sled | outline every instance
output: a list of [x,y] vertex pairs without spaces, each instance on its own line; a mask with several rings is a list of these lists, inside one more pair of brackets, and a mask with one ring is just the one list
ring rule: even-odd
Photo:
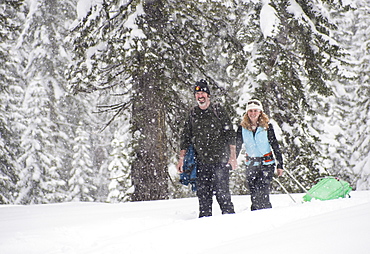
[[348,196],[352,189],[349,184],[348,182],[338,179],[340,178],[332,177],[323,177],[325,178],[320,178],[319,182],[314,185],[306,194],[303,198],[304,201],[311,201],[312,199],[323,200],[329,200],[341,198],[346,198],[344,197]]

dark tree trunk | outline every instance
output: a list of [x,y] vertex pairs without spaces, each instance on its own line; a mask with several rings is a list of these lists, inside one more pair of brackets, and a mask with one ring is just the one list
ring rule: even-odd
[[132,166],[132,178],[135,189],[133,197],[134,201],[167,199],[168,195],[168,189],[167,158],[166,154],[167,148],[167,142],[165,132],[165,115],[163,101],[160,90],[158,86],[150,74],[144,74],[137,84],[137,97],[133,104],[133,116],[134,136],[138,135],[136,141],[134,148],[136,159]]
[[[163,69],[157,68],[159,59],[148,58],[146,52],[150,51],[155,52],[155,43],[151,42],[152,47],[146,48],[138,54],[138,69],[136,74],[133,101],[133,112],[132,119],[133,133],[135,142],[134,146],[135,160],[132,166],[132,179],[135,190],[132,197],[133,201],[154,200],[164,199],[168,198],[168,160],[166,155],[167,149],[167,144],[165,118],[165,95],[166,89],[162,89],[162,85]],[[148,0],[144,1],[145,19],[145,23],[150,27],[156,28],[159,34],[166,21],[162,2],[157,0]],[[146,35],[149,40],[154,37],[149,28]]]

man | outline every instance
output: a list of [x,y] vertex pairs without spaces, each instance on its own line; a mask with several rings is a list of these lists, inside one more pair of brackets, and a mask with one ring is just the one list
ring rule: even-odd
[[199,202],[199,217],[205,217],[212,216],[212,210],[213,192],[215,194],[223,215],[235,213],[229,189],[229,172],[230,166],[233,170],[237,167],[236,156],[235,135],[230,118],[224,109],[218,104],[211,103],[210,96],[210,92],[206,80],[201,80],[195,84],[194,93],[198,106],[192,108],[186,121],[181,136],[180,150],[179,160],[177,166],[178,172],[182,173],[183,162],[186,151],[190,144],[193,144],[196,152],[197,168],[197,195]]

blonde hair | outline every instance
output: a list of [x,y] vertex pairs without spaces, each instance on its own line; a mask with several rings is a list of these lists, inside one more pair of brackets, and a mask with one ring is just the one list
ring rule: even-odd
[[[267,115],[262,111],[258,118],[257,123],[257,124],[259,127],[263,127],[266,131],[268,129],[269,119]],[[252,122],[251,122],[247,112],[246,112],[243,117],[242,121],[241,122],[241,126],[246,129],[252,131],[253,131],[252,126]]]

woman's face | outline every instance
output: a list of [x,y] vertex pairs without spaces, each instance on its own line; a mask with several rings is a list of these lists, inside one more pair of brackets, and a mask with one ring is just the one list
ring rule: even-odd
[[251,121],[251,122],[256,123],[261,113],[261,111],[257,109],[251,109],[247,111],[248,116]]

